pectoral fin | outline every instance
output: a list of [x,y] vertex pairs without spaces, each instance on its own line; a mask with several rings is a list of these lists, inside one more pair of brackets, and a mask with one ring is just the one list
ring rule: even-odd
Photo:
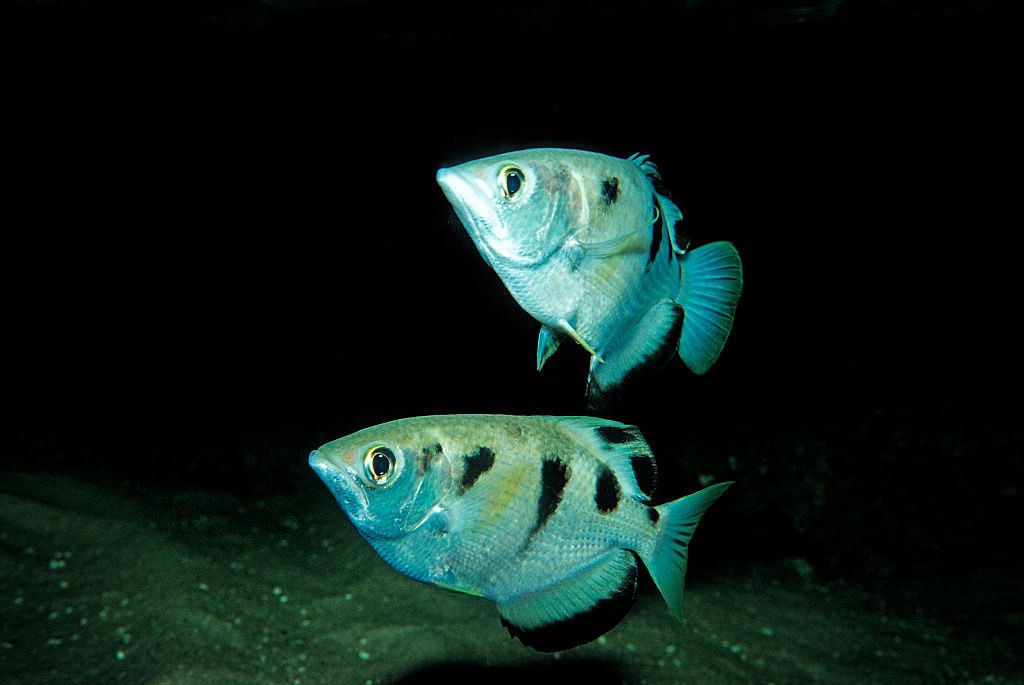
[[541,370],[548,359],[553,355],[560,345],[562,338],[561,334],[548,327],[542,325],[539,333],[537,349],[537,372]]

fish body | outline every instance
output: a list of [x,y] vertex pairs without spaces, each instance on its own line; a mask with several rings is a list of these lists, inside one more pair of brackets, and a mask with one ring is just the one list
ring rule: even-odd
[[537,369],[541,368],[565,336],[574,339],[592,355],[587,394],[594,405],[641,368],[663,366],[676,351],[693,372],[704,374],[718,357],[730,331],[742,284],[741,261],[733,245],[724,241],[689,250],[682,233],[682,213],[669,198],[656,167],[645,155],[622,159],[588,151],[544,148],[505,153],[438,170],[436,179],[481,254],[523,309],[541,323],[537,352]]
[[724,482],[665,505],[650,505],[657,471],[649,448],[636,427],[595,418],[482,415],[449,415],[402,419],[366,429],[328,443],[311,453],[309,461],[354,525],[388,564],[415,580],[494,601],[505,627],[525,644],[542,651],[555,651],[583,644],[611,629],[630,610],[635,594],[639,560],[646,565],[674,615],[681,618],[687,543],[704,511],[730,484]]

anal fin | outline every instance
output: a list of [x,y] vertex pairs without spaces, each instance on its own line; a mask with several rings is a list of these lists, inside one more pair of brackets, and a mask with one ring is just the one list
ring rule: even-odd
[[549,652],[564,650],[590,642],[617,625],[631,608],[635,597],[637,582],[637,566],[635,554],[627,550],[615,549],[604,554],[594,563],[567,579],[549,588],[497,605],[502,622],[512,636],[538,651]]
[[684,310],[673,300],[667,298],[658,301],[645,313],[635,325],[626,326],[606,350],[605,363],[593,367],[588,390],[588,402],[592,407],[604,403],[604,396],[622,384],[630,374],[637,373],[648,367],[658,369],[665,365],[677,350],[680,333],[683,326]]

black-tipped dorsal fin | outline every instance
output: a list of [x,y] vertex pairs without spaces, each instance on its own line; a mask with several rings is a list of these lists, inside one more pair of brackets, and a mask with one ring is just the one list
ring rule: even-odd
[[649,180],[656,192],[656,201],[664,224],[667,228],[674,254],[684,254],[689,246],[689,240],[684,234],[682,227],[683,215],[681,210],[671,199],[671,194],[664,183],[656,164],[650,160],[650,155],[637,153],[629,157],[629,161],[637,165]]
[[613,549],[602,556],[596,562],[563,581],[549,588],[497,605],[502,623],[512,636],[538,651],[551,652],[567,649],[587,643],[605,633],[621,621],[634,603],[637,581],[637,563],[634,553],[621,549]]
[[646,504],[653,497],[656,485],[657,469],[651,450],[637,427],[600,418],[578,416],[574,417],[546,417],[567,429],[581,442],[591,448],[596,457],[612,470],[626,495]]
[[684,254],[687,250],[690,243],[683,230],[683,214],[677,205],[665,195],[658,193],[655,198],[663,217],[664,224],[667,228],[674,254]]

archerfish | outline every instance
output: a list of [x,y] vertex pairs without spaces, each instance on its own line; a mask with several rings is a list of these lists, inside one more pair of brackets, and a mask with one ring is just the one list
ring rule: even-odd
[[587,151],[549,148],[510,152],[440,169],[435,178],[480,252],[521,306],[541,324],[535,363],[539,371],[564,337],[571,337],[591,354],[587,393],[593,407],[637,370],[663,367],[676,351],[693,373],[704,374],[717,359],[730,332],[742,284],[741,258],[730,242],[717,242],[690,250],[682,232],[682,212],[671,200],[655,164],[644,154],[622,159]]
[[704,512],[732,483],[726,481],[657,507],[650,503],[656,479],[656,464],[647,444],[636,427],[598,418],[484,415],[446,415],[402,419],[368,428],[323,445],[309,455],[309,463],[330,490],[351,522],[388,564],[415,580],[494,601],[502,622],[512,636],[540,651],[560,651],[591,641],[614,627],[633,605],[640,561],[645,565],[673,615],[680,619],[689,540]]

